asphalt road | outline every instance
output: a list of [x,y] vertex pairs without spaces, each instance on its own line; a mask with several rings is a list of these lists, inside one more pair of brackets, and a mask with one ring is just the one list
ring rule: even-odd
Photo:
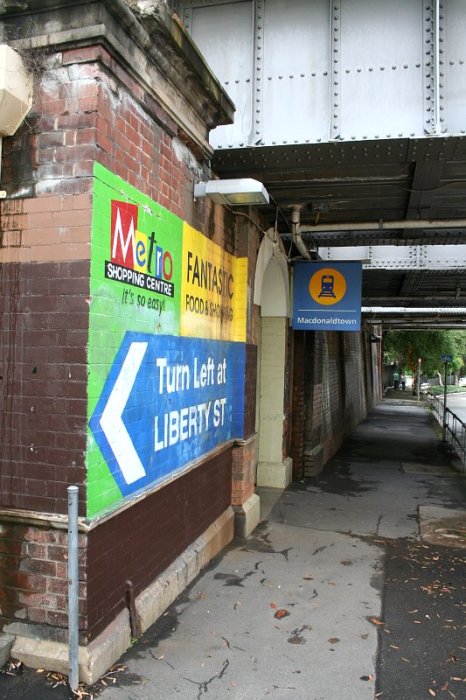
[[[463,393],[449,394],[447,396],[447,408],[457,415],[465,424],[466,422],[466,392],[461,392]],[[443,403],[443,396],[442,401]]]

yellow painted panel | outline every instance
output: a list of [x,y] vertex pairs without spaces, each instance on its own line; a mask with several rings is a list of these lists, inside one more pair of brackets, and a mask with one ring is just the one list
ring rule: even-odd
[[236,258],[188,224],[184,222],[182,262],[181,303],[181,336],[245,342],[246,337],[247,291],[247,258]]

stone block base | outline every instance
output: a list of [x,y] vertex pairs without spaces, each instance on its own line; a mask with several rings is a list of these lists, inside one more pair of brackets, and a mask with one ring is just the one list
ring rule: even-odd
[[256,494],[252,494],[242,506],[238,506],[234,508],[235,514],[235,537],[244,538],[248,537],[259,523],[260,521],[260,497]]
[[279,463],[263,462],[259,462],[257,468],[257,485],[267,487],[284,489],[292,482],[292,461],[290,457],[287,457],[284,461]]

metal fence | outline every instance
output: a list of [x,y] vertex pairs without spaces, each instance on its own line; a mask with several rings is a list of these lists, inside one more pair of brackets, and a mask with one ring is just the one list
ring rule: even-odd
[[460,460],[464,470],[466,470],[466,423],[448,408],[445,409],[440,397],[427,391],[427,398],[430,405],[432,406],[435,417],[443,429],[443,440],[452,446]]

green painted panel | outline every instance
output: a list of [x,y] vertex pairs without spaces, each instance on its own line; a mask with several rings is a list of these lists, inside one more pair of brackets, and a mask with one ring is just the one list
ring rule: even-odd
[[[178,336],[180,332],[180,302],[183,223],[179,218],[97,163],[94,168],[94,181],[91,249],[90,318],[88,354],[89,375],[88,380],[88,421],[92,415],[123,338],[127,331]],[[87,516],[91,518],[116,505],[123,497],[95,441],[89,428],[86,462],[87,470]]]

